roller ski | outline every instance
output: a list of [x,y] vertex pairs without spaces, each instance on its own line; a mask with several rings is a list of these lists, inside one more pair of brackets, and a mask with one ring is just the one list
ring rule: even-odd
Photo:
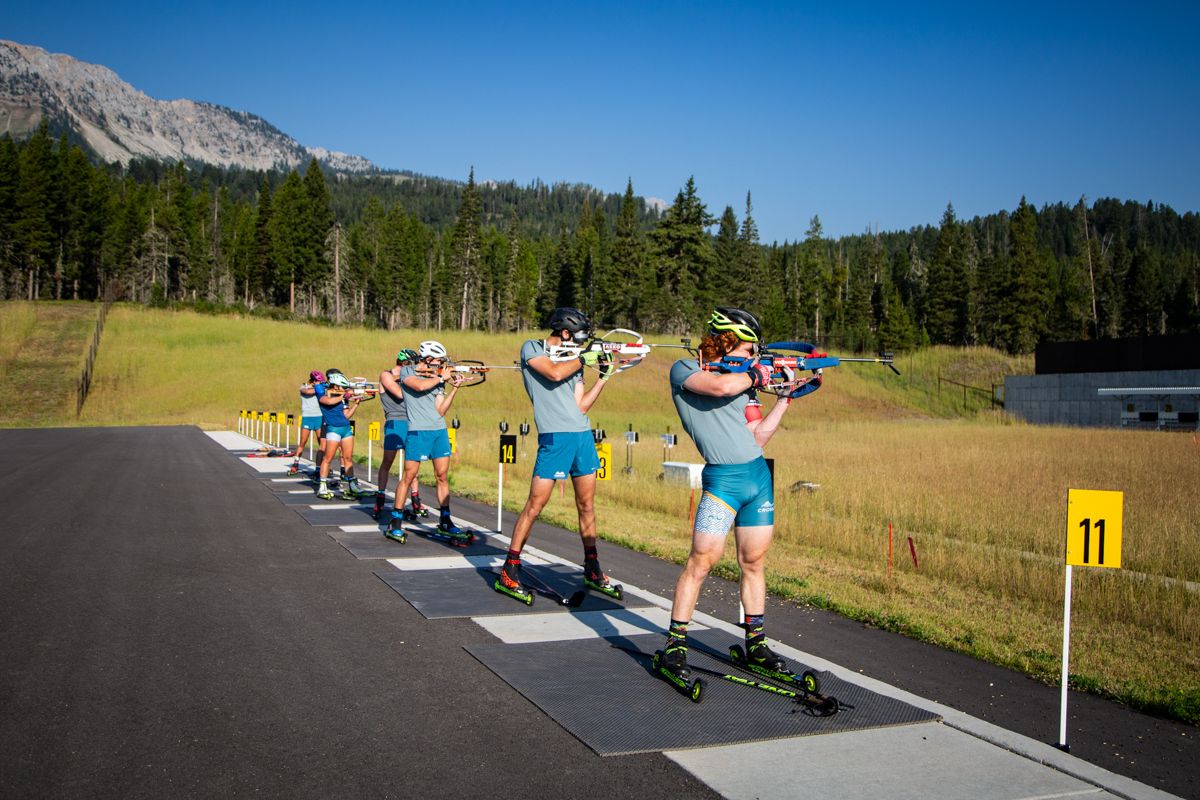
[[360,499],[367,496],[372,493],[359,485],[356,479],[351,479],[344,488],[342,488],[340,494],[343,499],[354,500]]
[[326,482],[322,481],[319,486],[316,492],[316,498],[323,500],[332,500],[336,498],[333,491]]
[[655,651],[652,660],[652,669],[655,675],[668,683],[695,703],[699,703],[703,698],[705,683],[702,678],[692,678],[692,671],[686,663],[687,646],[672,646],[663,651]]
[[623,585],[612,583],[600,568],[599,562],[588,559],[584,565],[584,584],[587,589],[599,593],[616,600],[623,601]]
[[729,650],[729,660],[736,666],[745,671],[765,677],[790,686],[796,687],[808,695],[819,698],[824,698],[820,693],[820,685],[816,675],[809,669],[800,674],[793,672],[782,657],[770,650],[765,640],[751,647],[748,652],[740,645],[732,645]]
[[402,513],[393,510],[389,520],[388,525],[383,531],[383,535],[387,538],[402,544],[406,543],[407,537],[407,532],[403,527],[404,518]]
[[287,471],[287,476],[295,476],[299,474],[301,470],[299,461],[294,461],[289,467]]
[[520,564],[505,562],[493,586],[494,590],[521,602],[528,606],[532,606],[534,599],[534,593],[520,582]]
[[436,528],[432,528],[424,531],[425,535],[433,539],[445,542],[455,547],[467,548],[474,543],[475,537],[473,533],[464,531],[448,519],[443,519]]

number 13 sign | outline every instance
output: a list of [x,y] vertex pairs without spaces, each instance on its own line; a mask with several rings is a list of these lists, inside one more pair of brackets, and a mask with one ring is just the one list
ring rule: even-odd
[[1123,493],[1118,491],[1103,491],[1068,489],[1068,507],[1066,561],[1068,565],[1094,567],[1121,568],[1121,555],[1123,510]]

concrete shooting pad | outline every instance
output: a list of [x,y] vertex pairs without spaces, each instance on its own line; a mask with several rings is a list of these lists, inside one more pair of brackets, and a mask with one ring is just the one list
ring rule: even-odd
[[[494,590],[493,585],[498,574],[498,567],[478,567],[465,569],[427,570],[402,570],[391,568],[374,572],[426,618],[431,619],[552,612],[568,613],[568,609],[543,596],[536,595],[532,607]],[[526,563],[521,566],[524,574],[532,574],[557,592],[568,597],[583,587],[581,571],[577,568],[554,564],[537,565]],[[624,602],[615,601],[599,593],[588,591],[581,605],[572,611],[581,612],[647,606],[644,600],[627,596]]]
[[[706,681],[702,701],[696,704],[650,671],[651,655],[663,645],[662,633],[610,639],[603,638],[521,644],[487,644],[466,646],[467,651],[596,753],[605,756],[676,750],[875,728],[936,722],[940,716],[847,682],[827,672],[818,673],[822,693],[835,697],[845,706],[839,713],[826,717],[815,716],[790,699],[707,675],[697,675]],[[706,649],[722,653],[740,640],[722,631],[709,629],[692,635],[688,663],[749,678],[753,677],[705,654]],[[619,649],[613,644],[639,649],[640,655]]]
[[467,555],[504,556],[507,550],[488,543],[488,537],[477,532],[475,542],[466,548],[453,547],[448,543],[423,536],[424,530],[432,530],[432,526],[406,525],[408,536],[406,542],[402,544],[382,535],[383,523],[372,531],[356,531],[332,530],[327,534],[355,557],[361,559],[417,558],[443,556],[456,554]]
[[373,503],[367,499],[359,503],[338,500],[323,502],[311,495],[305,503],[285,503],[299,514],[305,521],[314,526],[337,526],[373,523]]

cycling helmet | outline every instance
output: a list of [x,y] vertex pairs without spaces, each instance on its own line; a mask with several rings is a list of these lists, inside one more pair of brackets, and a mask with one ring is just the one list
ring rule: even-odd
[[339,372],[331,372],[328,377],[329,384],[337,387],[346,388],[350,387],[350,382],[345,375]]
[[556,334],[564,330],[570,332],[572,340],[577,343],[583,343],[592,336],[593,326],[585,313],[573,307],[559,307],[552,312],[547,323],[548,327]]
[[726,331],[734,333],[740,340],[757,343],[761,340],[762,336],[761,326],[757,319],[750,313],[741,309],[730,307],[717,307],[708,322],[710,334],[716,334]]
[[406,348],[399,351],[396,356],[396,363],[399,365],[409,362],[417,361],[417,352],[409,348]]
[[310,382],[315,383],[323,383],[326,379],[324,374],[321,371],[315,370],[310,372]]
[[444,346],[439,342],[432,340],[428,340],[420,343],[418,350],[418,356],[422,359],[443,359],[447,357],[447,352]]
[[333,375],[337,374],[338,375],[343,375],[342,371],[336,368],[331,368],[326,371],[326,376],[331,379]]

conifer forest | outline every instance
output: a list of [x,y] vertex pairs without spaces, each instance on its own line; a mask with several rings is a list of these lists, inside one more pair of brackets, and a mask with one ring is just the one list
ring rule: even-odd
[[66,138],[55,140],[44,127],[23,143],[0,137],[0,299],[112,299],[373,326],[497,330],[540,329],[549,309],[567,304],[590,312],[600,328],[622,327],[668,334],[696,333],[714,304],[742,306],[760,315],[770,339],[807,340],[854,351],[902,350],[927,344],[984,345],[1023,354],[1045,341],[1200,332],[1200,216],[1155,203],[1104,198],[1036,207],[1018,197],[1012,209],[961,220],[949,204],[937,224],[833,238],[813,216],[801,241],[764,244],[759,238],[749,191],[743,208],[713,212],[687,176],[671,204],[661,212],[635,195],[632,178],[622,194],[605,194],[587,185],[476,183],[473,173],[462,183],[401,172],[353,176],[326,174],[314,160],[304,171],[256,173],[194,165],[135,162],[127,166],[97,164]]

